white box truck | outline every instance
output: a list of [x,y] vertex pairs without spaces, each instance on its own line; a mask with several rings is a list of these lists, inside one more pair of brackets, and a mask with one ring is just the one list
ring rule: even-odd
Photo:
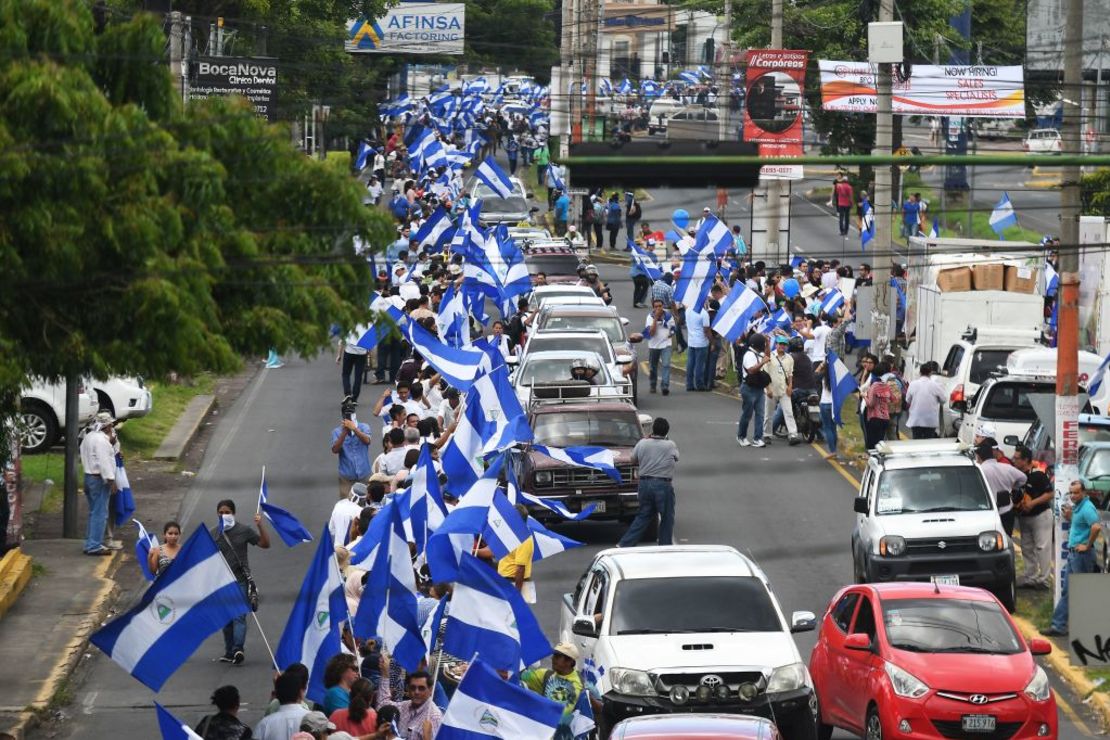
[[1100,216],[1081,216],[1079,239],[1080,246],[1079,259],[1080,278],[1079,323],[1079,348],[1092,351],[1103,357],[1110,351],[1110,254],[1103,245],[1110,243],[1110,220]]

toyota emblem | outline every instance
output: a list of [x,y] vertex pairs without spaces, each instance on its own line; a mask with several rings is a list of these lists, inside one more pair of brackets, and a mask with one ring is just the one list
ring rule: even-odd
[[942,550],[946,548],[948,544],[944,541],[942,540],[938,542],[938,549]]
[[702,677],[699,684],[710,689],[715,689],[723,684],[723,680],[720,676],[713,674],[709,674]]
[[983,694],[974,694],[969,696],[969,702],[973,704],[980,705],[988,703],[988,697]]

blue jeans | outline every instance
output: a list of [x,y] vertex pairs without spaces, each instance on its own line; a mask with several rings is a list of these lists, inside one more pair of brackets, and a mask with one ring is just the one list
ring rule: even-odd
[[1063,575],[1061,587],[1061,598],[1052,615],[1051,628],[1066,632],[1068,628],[1069,615],[1068,598],[1069,574],[1074,573],[1078,574],[1093,573],[1096,567],[1095,554],[1093,550],[1089,549],[1082,553],[1073,551],[1069,552]]
[[686,376],[686,391],[699,390],[703,388],[702,382],[704,378],[705,368],[708,352],[708,346],[697,347],[689,346],[688,350]]
[[84,552],[96,550],[102,547],[108,516],[108,507],[110,491],[109,485],[100,477],[85,473],[84,478],[84,490],[89,510],[88,514],[86,538],[84,546]]
[[668,389],[670,380],[672,348],[669,346],[661,349],[649,349],[649,378],[650,388],[655,389],[657,386],[657,376],[663,389]]
[[704,387],[707,389],[714,389],[716,381],[716,369],[720,353],[720,349],[710,349],[708,353],[705,369],[703,376]]
[[753,440],[757,441],[762,439],[764,426],[765,398],[766,400],[765,390],[753,387],[743,382],[740,387],[740,395],[742,402],[742,409],[739,420],[737,435],[737,439],[746,438],[748,426],[754,414],[754,427],[752,432]]
[[[247,615],[243,614],[226,624],[223,628],[223,633],[225,645],[225,657],[232,657],[235,652],[244,650],[245,640],[247,628]],[[238,584],[243,595],[245,601],[248,597],[248,590],[246,584],[240,581]]]
[[828,403],[823,403],[819,405],[822,427],[822,431],[829,453],[836,453],[837,449],[837,430],[833,415],[832,404]]
[[673,534],[675,507],[675,497],[671,481],[658,478],[640,478],[638,486],[639,511],[628,530],[619,542],[619,546],[624,547],[634,546],[640,542],[644,533],[654,518],[659,515],[658,545],[673,545]]

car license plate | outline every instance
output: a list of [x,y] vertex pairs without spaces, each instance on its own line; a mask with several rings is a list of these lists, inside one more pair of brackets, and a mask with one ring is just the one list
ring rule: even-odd
[[606,501],[588,501],[584,502],[582,508],[584,509],[591,505],[595,506],[595,511],[598,513],[606,513]]
[[936,575],[931,577],[931,582],[937,585],[956,586],[960,586],[959,575]]
[[962,729],[966,732],[994,732],[996,729],[996,717],[991,715],[966,715],[962,716]]

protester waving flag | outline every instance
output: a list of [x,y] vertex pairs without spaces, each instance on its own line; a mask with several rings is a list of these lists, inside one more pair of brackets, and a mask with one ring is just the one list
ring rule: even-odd
[[654,282],[662,278],[662,271],[654,254],[641,248],[632,238],[628,237],[627,244],[632,259],[643,269],[649,280]]
[[1091,378],[1090,383],[1087,390],[1089,397],[1094,398],[1097,394],[1101,386],[1108,368],[1110,368],[1110,354],[1109,352]]
[[440,252],[450,236],[454,228],[449,215],[441,204],[418,230],[413,238],[420,246],[431,245],[433,252]]
[[158,724],[162,740],[202,740],[202,737],[195,732],[186,724],[175,717],[159,703],[155,702]]
[[366,141],[360,141],[355,164],[355,169],[360,172],[366,167],[369,157],[373,154],[374,150]]
[[478,480],[482,473],[481,452],[483,447],[492,436],[492,424],[486,420],[479,401],[468,393],[463,414],[459,419],[455,430],[444,447],[441,457],[443,469],[447,475],[452,490],[457,494],[468,489]]
[[198,527],[176,556],[134,607],[123,613],[92,635],[89,641],[150,689],[157,692],[171,676],[209,636],[234,619],[249,612],[251,608],[231,570],[220,553],[210,533],[202,525]]
[[674,303],[680,303],[696,311],[702,310],[708,296],[717,269],[716,258],[712,251],[707,250],[703,253],[691,248],[686,253],[683,258],[682,269],[676,284],[674,294]]
[[295,663],[302,663],[309,668],[309,681],[305,697],[312,701],[322,704],[325,699],[324,672],[326,664],[331,657],[341,651],[341,626],[348,618],[346,601],[344,597],[343,582],[336,559],[334,545],[329,529],[325,524],[319,543],[277,647],[275,656],[280,669]]
[[832,289],[823,299],[821,305],[821,312],[830,316],[842,308],[845,304],[845,296],[837,289]]
[[563,713],[564,705],[501,678],[494,669],[479,658],[471,662],[448,706],[435,740],[481,740],[485,738],[497,738],[519,740],[547,740],[552,737]]
[[866,251],[870,243],[874,238],[875,226],[873,209],[869,201],[864,201],[862,208],[862,220],[860,232],[861,244],[861,251]]
[[412,346],[450,385],[462,391],[469,389],[473,384],[485,356],[480,350],[460,347],[456,348],[444,343],[415,322],[409,322],[405,331]]
[[992,230],[997,234],[1000,239],[1003,239],[1003,233],[1007,228],[1019,226],[1016,215],[1011,202],[1009,198],[1008,193],[1004,192],[989,217],[989,224]]
[[424,553],[428,537],[444,522],[448,512],[443,499],[437,472],[432,459],[431,446],[423,443],[417,463],[412,473],[411,482],[408,490],[409,518],[411,523],[412,537],[409,541],[415,543],[417,554]]
[[839,426],[843,426],[841,415],[841,408],[851,395],[858,390],[859,386],[851,372],[835,353],[830,351],[827,355],[827,380],[832,398],[832,412],[835,423]]
[[709,251],[717,258],[723,257],[729,249],[735,247],[735,241],[728,227],[715,216],[709,215],[704,220],[695,237],[694,251],[701,253]]
[[473,174],[477,179],[487,185],[499,198],[510,198],[513,194],[513,185],[508,174],[503,171],[491,155],[479,165]]
[[153,581],[156,577],[149,567],[149,554],[152,548],[159,545],[156,535],[147,532],[141,522],[136,519],[132,519],[138,530],[138,535],[135,547],[135,555],[144,577],[148,581]]
[[304,542],[311,542],[313,538],[311,534],[295,516],[281,507],[268,503],[268,486],[265,474],[265,467],[263,467],[258,504],[259,509],[271,523],[282,540],[287,546],[292,547]]
[[732,288],[722,303],[712,323],[711,329],[733,343],[749,329],[752,319],[761,311],[766,310],[767,306],[758,294],[739,280]]
[[584,688],[579,693],[570,721],[570,730],[575,740],[584,740],[596,727],[593,711],[588,690]]

